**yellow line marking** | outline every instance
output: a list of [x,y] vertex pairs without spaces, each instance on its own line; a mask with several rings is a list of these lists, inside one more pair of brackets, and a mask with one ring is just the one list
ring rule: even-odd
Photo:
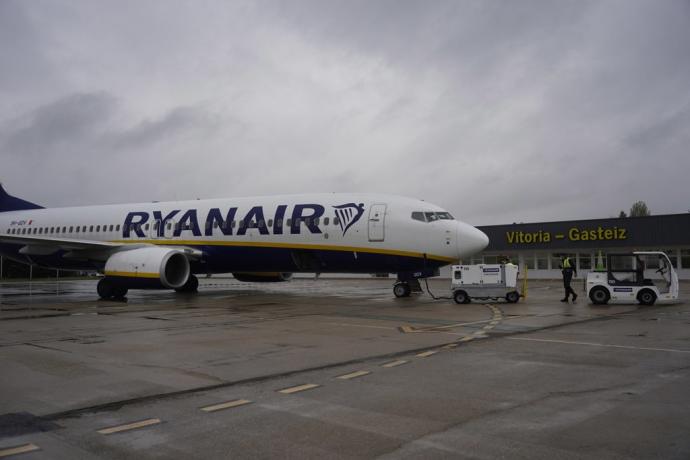
[[557,340],[520,337],[508,337],[509,340],[533,341],[537,342],[554,343],[577,345],[594,346],[615,348],[636,350],[653,351],[659,351],[677,353],[690,353],[690,350],[674,349],[660,348],[640,347],[620,345],[585,342]]
[[[112,243],[127,244],[148,244],[164,246],[172,246],[176,245],[191,246],[224,246],[247,247],[261,247],[274,248],[297,249],[326,250],[348,252],[356,252],[380,254],[405,256],[419,258],[424,258],[425,254],[418,252],[378,248],[371,248],[351,246],[325,245],[293,243],[269,242],[245,241],[194,240],[162,239],[163,240],[139,239],[131,239],[127,240],[111,240]],[[429,259],[450,263],[458,260],[450,257],[431,254],[426,254],[427,259]]]
[[474,339],[475,338],[471,336],[467,336],[460,339],[460,342],[468,342]]
[[338,379],[347,380],[356,378],[361,377],[367,375],[371,373],[370,371],[356,371],[351,373],[343,375],[337,377]]
[[417,357],[421,357],[423,358],[431,356],[439,352],[437,351],[439,350],[428,350],[430,351],[423,352],[416,355]]
[[6,457],[23,453],[27,453],[41,449],[39,447],[31,443],[28,444],[21,445],[19,446],[11,447],[0,450],[0,457]]
[[319,387],[321,385],[315,384],[304,384],[298,386],[287,388],[280,390],[278,390],[279,393],[286,394],[291,394],[303,391],[306,391],[315,388]]
[[452,328],[485,323],[488,323],[493,320],[486,319],[488,320],[482,320],[470,322],[458,323],[448,325],[440,326],[417,327],[413,326],[399,326],[398,329],[400,332],[407,333],[415,333],[438,332],[446,332],[443,330]]
[[369,328],[376,329],[380,329],[393,330],[397,328],[390,326],[387,327],[383,326],[377,326],[361,324],[349,323],[334,323],[330,322],[325,324],[338,326],[353,327]]
[[442,348],[451,349],[449,348],[454,348],[458,346],[457,343],[451,343],[446,345]]
[[226,409],[237,407],[251,403],[253,401],[242,399],[238,399],[240,400],[235,400],[217,404],[203,407],[199,409],[205,412],[213,412]]
[[498,324],[499,324],[500,321],[496,320],[494,320],[489,323],[489,324],[493,326],[494,326]]
[[395,367],[408,363],[410,361],[404,360],[398,360],[390,362],[389,362],[382,365],[382,367],[386,368],[390,368]]
[[100,429],[97,432],[104,435],[117,433],[131,430],[145,427],[161,423],[161,419],[153,418],[118,426]]

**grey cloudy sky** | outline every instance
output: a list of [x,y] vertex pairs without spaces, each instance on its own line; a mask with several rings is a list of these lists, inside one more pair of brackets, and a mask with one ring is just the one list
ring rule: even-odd
[[641,198],[656,214],[690,210],[690,6],[688,0],[552,1],[215,1],[0,1],[0,179],[12,194],[49,206],[329,191],[386,192],[421,198],[440,205],[472,224],[610,217]]

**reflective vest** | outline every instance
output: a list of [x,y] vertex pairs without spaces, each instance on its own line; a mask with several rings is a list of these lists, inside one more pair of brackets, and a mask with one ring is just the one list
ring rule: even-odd
[[568,269],[572,268],[571,265],[571,263],[569,257],[565,257],[563,261],[563,267],[564,269]]

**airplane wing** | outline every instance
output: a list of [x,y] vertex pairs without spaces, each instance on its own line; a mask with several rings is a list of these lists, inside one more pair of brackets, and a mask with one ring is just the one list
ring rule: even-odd
[[[68,251],[65,257],[70,258],[79,258],[99,260],[105,260],[115,252],[153,246],[149,243],[118,243],[80,239],[62,238],[57,238],[34,235],[14,235],[0,234],[0,243],[21,244],[25,245],[19,250],[19,254],[30,255],[50,255],[61,250]],[[198,259],[203,255],[198,249],[182,246],[174,246],[180,250],[190,259]]]

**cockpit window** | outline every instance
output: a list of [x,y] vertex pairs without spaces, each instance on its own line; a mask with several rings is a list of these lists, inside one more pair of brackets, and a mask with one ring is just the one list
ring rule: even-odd
[[413,220],[417,220],[422,222],[426,222],[426,220],[423,212],[412,212],[411,216]]
[[416,211],[411,213],[411,219],[416,220],[423,222],[432,222],[438,220],[454,220],[454,217],[450,213],[446,212],[428,212]]

